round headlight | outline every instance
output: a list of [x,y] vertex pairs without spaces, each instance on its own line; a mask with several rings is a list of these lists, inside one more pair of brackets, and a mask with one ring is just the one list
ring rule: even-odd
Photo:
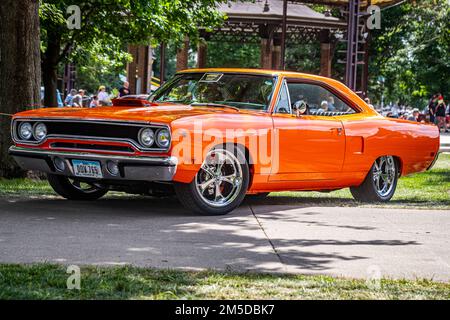
[[31,124],[27,122],[20,123],[18,132],[19,133],[19,137],[24,140],[28,140],[32,137],[33,133],[32,126]]
[[154,133],[152,129],[148,128],[145,128],[141,130],[139,134],[139,141],[142,146],[147,147],[151,147],[153,144],[155,139],[154,138]]
[[166,148],[169,146],[170,142],[170,135],[168,130],[166,129],[160,129],[158,132],[156,141],[158,146],[162,148]]
[[34,127],[33,134],[34,138],[38,141],[40,141],[44,139],[47,135],[47,128],[45,124],[43,123],[36,123]]

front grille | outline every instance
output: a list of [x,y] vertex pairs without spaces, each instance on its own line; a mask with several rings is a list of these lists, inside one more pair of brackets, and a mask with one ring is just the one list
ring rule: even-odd
[[48,122],[42,121],[47,125],[49,135],[65,135],[85,137],[103,137],[108,138],[131,139],[137,141],[138,133],[141,127],[133,126],[120,125],[97,123],[87,123],[79,122],[81,123],[61,122]]
[[[158,130],[162,128],[166,128],[166,126],[141,123],[97,121],[75,121],[64,119],[18,119],[14,121],[13,132],[13,136],[17,142],[31,144],[35,144],[40,143],[33,139],[26,141],[19,139],[18,130],[20,122],[28,122],[33,125],[40,121],[45,124],[47,128],[47,136],[54,138],[60,137],[65,139],[69,138],[77,140],[98,140],[122,142],[128,143],[138,149],[152,151],[162,151],[167,150],[158,147],[155,143],[151,148],[145,148],[140,145],[138,137],[139,133],[142,128],[151,128],[155,133],[155,137]],[[95,146],[91,149],[103,150],[97,146],[104,148],[116,148],[116,146],[103,146],[92,143],[87,143],[82,146]],[[135,151],[130,147],[118,147],[121,148],[127,148],[127,150],[123,149],[123,152],[128,152]],[[120,151],[122,150],[111,150],[109,151]]]
[[78,150],[87,150],[108,151],[132,153],[135,151],[130,147],[124,146],[103,145],[99,144],[93,144],[75,143],[58,142],[50,144],[51,148],[56,148],[54,149],[60,148]]

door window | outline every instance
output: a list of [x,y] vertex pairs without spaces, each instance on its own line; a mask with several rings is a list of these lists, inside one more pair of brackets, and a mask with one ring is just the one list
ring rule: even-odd
[[305,83],[298,83],[292,82],[287,84],[292,104],[304,101],[309,106],[308,114],[312,115],[329,116],[334,116],[357,113],[355,110],[330,91],[318,85]]

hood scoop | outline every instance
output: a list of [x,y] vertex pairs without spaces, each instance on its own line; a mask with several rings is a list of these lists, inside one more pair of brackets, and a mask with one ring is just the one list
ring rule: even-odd
[[114,99],[112,101],[113,106],[118,107],[145,107],[158,106],[158,104],[154,103],[151,102],[143,97],[136,97],[130,96],[132,97],[126,97]]

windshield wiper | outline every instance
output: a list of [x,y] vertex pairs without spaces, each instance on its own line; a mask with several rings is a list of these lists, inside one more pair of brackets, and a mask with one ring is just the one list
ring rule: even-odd
[[212,107],[229,108],[230,108],[239,112],[240,110],[239,108],[232,106],[223,104],[211,103],[191,103],[191,106],[199,106]]

